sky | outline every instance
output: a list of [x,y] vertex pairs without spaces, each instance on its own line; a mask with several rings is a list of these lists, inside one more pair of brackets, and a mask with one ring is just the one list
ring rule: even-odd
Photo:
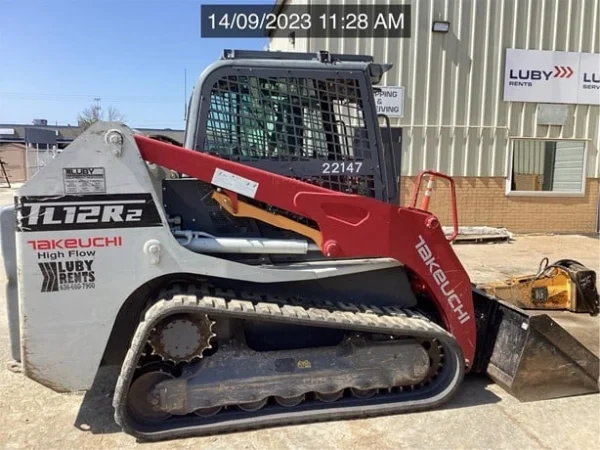
[[125,115],[125,122],[132,127],[185,129],[184,106],[199,75],[211,62],[219,58],[223,49],[262,50],[268,43],[267,39],[200,38],[200,4],[268,3],[272,5],[273,0],[45,0],[0,0],[0,123],[32,123],[33,119],[47,119],[49,124],[76,125],[78,114],[98,100],[104,111],[113,106]]

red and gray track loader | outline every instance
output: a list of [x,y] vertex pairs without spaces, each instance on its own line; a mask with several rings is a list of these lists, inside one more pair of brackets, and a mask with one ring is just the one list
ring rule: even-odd
[[411,205],[398,207],[401,159],[386,117],[377,117],[374,90],[388,67],[366,56],[350,55],[227,51],[199,77],[190,101],[185,141],[182,145],[144,136],[119,123],[95,123],[18,190],[14,205],[2,209],[2,248],[8,283],[6,288],[12,355],[26,376],[58,392],[88,390],[102,364],[121,367],[113,398],[116,422],[128,433],[147,441],[294,423],[355,418],[436,408],[457,394],[466,373],[486,373],[522,401],[598,392],[598,358],[547,316],[531,316],[474,288],[435,215]]

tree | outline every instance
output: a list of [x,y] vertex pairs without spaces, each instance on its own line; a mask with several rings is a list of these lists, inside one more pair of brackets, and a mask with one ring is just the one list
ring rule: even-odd
[[114,107],[110,106],[107,113],[108,115],[107,120],[109,121],[124,122],[125,118],[123,114]]
[[125,122],[125,117],[117,108],[110,106],[107,111],[106,118],[103,110],[98,101],[96,103],[85,109],[78,115],[78,125],[85,130],[95,122],[103,120],[119,122]]

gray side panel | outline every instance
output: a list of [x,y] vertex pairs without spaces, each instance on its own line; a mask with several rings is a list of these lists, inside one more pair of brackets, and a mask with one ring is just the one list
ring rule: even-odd
[[14,205],[0,207],[0,238],[2,255],[6,280],[5,291],[10,343],[11,345],[11,356],[16,362],[21,362],[20,347],[20,334],[18,294],[17,273],[17,265],[15,235],[15,231],[16,223]]

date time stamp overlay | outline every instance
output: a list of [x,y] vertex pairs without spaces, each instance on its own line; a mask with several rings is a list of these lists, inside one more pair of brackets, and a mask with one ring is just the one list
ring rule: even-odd
[[343,4],[333,5],[294,5],[278,10],[272,5],[261,4],[251,5],[201,5],[201,38],[226,38],[287,37],[294,32],[294,37],[365,38],[409,38],[411,34],[411,5],[396,4],[392,5]]

